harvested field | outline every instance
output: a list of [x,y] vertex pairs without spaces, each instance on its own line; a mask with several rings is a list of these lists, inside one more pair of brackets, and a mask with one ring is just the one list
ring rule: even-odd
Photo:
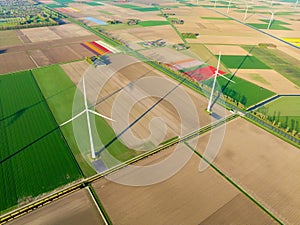
[[[168,43],[169,44],[174,44],[181,43],[182,41],[175,31],[173,30],[171,26],[167,25],[163,25],[165,26],[156,26],[154,30],[153,27],[140,27],[129,29],[128,29],[123,33],[128,33],[140,39],[145,41],[148,40],[153,40],[162,39]],[[110,33],[114,36],[118,35],[119,32],[120,34],[120,31],[110,31]],[[129,39],[123,41],[127,42],[131,42],[135,40],[133,39]]]
[[49,224],[54,225],[58,225],[62,224],[67,225],[80,225],[84,224],[103,225],[105,224],[98,211],[87,189],[84,189],[71,194],[64,198],[58,200],[42,208],[36,210],[7,224],[10,225],[25,225],[23,224],[38,225],[42,224],[44,225]]
[[33,28],[23,29],[21,30],[23,34],[27,36],[30,40],[32,42],[50,41],[62,38],[54,32],[49,29],[49,27],[41,27],[39,28]]
[[206,45],[207,48],[215,55],[219,54],[220,50],[222,54],[223,55],[248,55],[249,53],[244,49],[239,46],[229,45]]
[[12,30],[7,30],[9,31],[0,31],[0,48],[1,46],[0,52],[4,50],[5,50],[5,48],[3,49],[2,47],[15,45],[23,43],[22,42],[18,37],[17,32]]
[[283,76],[277,72],[273,70],[261,70],[257,69],[253,70],[241,69],[236,73],[237,76],[242,78],[257,85],[272,91],[279,94],[298,94],[300,93],[300,89],[296,87],[296,85]]
[[[298,174],[300,162],[300,153],[298,149],[278,138],[241,118],[228,123],[226,127],[226,133],[218,155],[213,164],[230,177],[247,192],[251,195],[276,217],[280,219],[285,224],[297,224],[300,219],[300,199],[296,197],[300,195],[299,185],[300,181]],[[205,147],[209,137],[209,133],[200,138],[197,150],[202,154],[204,145]],[[283,204],[288,201],[290,204]]]
[[35,64],[29,56],[24,52],[19,52],[21,53],[12,53],[0,54],[0,74],[8,73],[14,71],[18,71],[30,69],[34,68],[37,66]]
[[[242,195],[230,184],[218,174],[210,168],[200,173],[198,169],[200,160],[197,156],[193,155],[187,164],[174,176],[160,183],[148,186],[136,187],[121,185],[104,178],[94,183],[93,186],[113,223],[122,225],[133,224],[141,225],[146,224],[211,224],[223,217],[221,221],[229,221],[229,223],[240,222],[243,224],[249,223],[254,224],[275,224],[270,218],[255,205]],[[161,160],[161,156],[165,158],[165,151],[170,151],[167,149],[139,162],[140,166],[148,165]],[[124,176],[121,169],[110,177]],[[180,149],[190,151],[182,144],[180,144]],[[225,215],[224,211],[230,211],[231,213]],[[148,176],[156,176],[154,173]],[[136,215],[143,215],[137,217]]]
[[61,46],[59,47],[52,48],[50,49],[46,49],[42,51],[44,54],[50,61],[51,62],[55,64],[56,63],[68,62],[71,61],[76,60],[80,57],[67,46]]
[[35,28],[21,29],[21,31],[31,42],[36,43],[34,42],[49,41],[56,40],[60,39],[77,37],[88,36],[92,34],[88,31],[77,25],[73,24],[66,24],[64,25],[57,26],[51,27],[43,27]]
[[168,47],[163,47],[165,48],[160,48],[145,50],[139,52],[141,53],[147,57],[158,62],[160,62],[166,64],[171,64],[176,63],[183,60],[192,60],[191,57],[173,49]]

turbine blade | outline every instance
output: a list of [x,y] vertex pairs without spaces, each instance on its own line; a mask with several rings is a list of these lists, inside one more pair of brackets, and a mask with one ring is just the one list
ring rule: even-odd
[[114,122],[116,121],[112,119],[97,112],[90,110],[87,111],[101,117],[111,121],[115,121]]
[[227,80],[233,83],[235,83],[237,82],[233,81],[225,76],[219,73],[218,75]]
[[65,125],[74,120],[80,116],[87,111],[85,110],[81,112],[67,121],[63,123],[60,125],[59,124],[60,127]]

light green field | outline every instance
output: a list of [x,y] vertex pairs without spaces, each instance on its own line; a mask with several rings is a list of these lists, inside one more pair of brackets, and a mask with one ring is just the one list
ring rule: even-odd
[[295,129],[296,131],[300,132],[300,96],[288,96],[286,97],[281,97],[278,99],[262,107],[257,110],[259,112],[264,112],[264,114],[268,116],[269,120],[274,121],[274,120],[281,123],[281,127],[285,128],[289,127],[291,131]]
[[169,22],[167,21],[143,21],[139,23],[139,25],[144,27],[153,26],[169,25]]
[[[59,65],[54,65],[43,68],[34,70],[34,73],[37,80],[57,121],[60,124],[68,120],[72,117],[73,103],[75,93],[77,88]],[[73,152],[85,175],[89,176],[95,173],[94,169],[88,164],[89,158],[88,160],[89,148],[84,152],[80,151],[78,147],[74,136],[72,123],[69,123],[61,128],[63,133]],[[138,155],[137,151],[129,149],[118,139],[107,148],[110,154],[122,162]],[[97,137],[98,136],[103,144],[104,145],[110,142],[116,135],[113,130],[103,118],[99,117],[95,117],[95,121],[98,132],[93,131],[93,136]],[[82,127],[86,127],[86,129],[82,129],[82,140],[88,140],[88,131],[86,117],[82,116],[76,119],[76,123],[82,124]],[[82,105],[79,105],[74,111],[79,113],[83,110]],[[110,164],[110,162],[104,160],[107,166],[115,166]]]
[[80,178],[81,174],[78,166],[55,121],[30,71],[24,71],[16,73],[0,76],[0,177],[1,181],[0,190],[0,211],[10,208],[27,199],[31,199],[41,194],[52,190]]

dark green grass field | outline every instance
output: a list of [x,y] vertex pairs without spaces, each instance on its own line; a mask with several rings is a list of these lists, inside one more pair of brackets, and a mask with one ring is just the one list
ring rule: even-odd
[[25,71],[7,75],[0,76],[0,176],[2,184],[0,187],[0,212],[16,205],[26,199],[30,199],[38,195],[51,190],[75,180],[81,177],[80,171],[59,129],[30,71]]
[[[66,121],[72,117],[73,101],[75,94],[77,88],[67,75],[59,65],[54,65],[34,70],[34,74],[49,105],[53,114],[58,122],[60,124]],[[85,159],[89,153],[89,149],[83,150],[84,157],[78,147],[74,136],[72,123],[69,123],[61,128],[63,133],[77,160],[86,177],[95,174],[94,170]],[[93,132],[94,138],[99,137],[104,145],[113,139],[116,135],[113,130],[103,118],[96,116],[95,121],[98,130],[98,134],[95,130]],[[116,140],[107,150],[115,157],[122,162],[132,158],[133,157],[138,155],[137,151],[129,149],[120,141]],[[82,124],[82,140],[88,140],[88,134],[86,116],[82,116],[73,122]],[[73,110],[79,113],[83,110],[83,105],[81,103]],[[114,166],[108,162],[104,160],[107,166]]]
[[280,122],[282,127],[288,127],[292,130],[294,129],[298,131],[299,133],[300,129],[300,96],[284,96],[264,106],[263,106],[256,111],[258,111],[262,112],[262,111],[272,119],[277,121],[277,123]]
[[269,69],[271,68],[254,56],[242,56],[222,55],[221,60],[226,66],[226,67],[231,68],[250,69]]
[[143,21],[139,23],[139,25],[145,27],[154,26],[169,25],[169,22],[167,21],[160,21],[156,20],[158,21]]
[[[227,95],[232,98],[243,103],[246,107],[247,108],[275,95],[275,93],[263,88],[256,85],[243,79],[237,77],[233,77],[232,79],[235,83],[230,82],[225,79],[221,77],[218,77],[217,80],[219,88],[219,90],[221,89],[222,90],[223,94]],[[213,79],[210,79],[205,81],[202,83],[210,87],[212,86]],[[232,75],[226,75],[227,78],[231,78]]]

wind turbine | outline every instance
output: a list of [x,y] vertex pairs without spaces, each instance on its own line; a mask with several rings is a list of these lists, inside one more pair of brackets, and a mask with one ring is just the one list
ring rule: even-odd
[[295,7],[296,8],[299,2],[299,0],[296,0]]
[[114,120],[101,114],[89,109],[88,106],[86,92],[85,81],[83,76],[83,86],[84,102],[85,108],[82,112],[78,113],[78,114],[67,121],[61,124],[60,127],[64,126],[65,125],[79,117],[85,113],[86,113],[87,122],[88,126],[88,130],[89,136],[90,144],[92,159],[95,159],[96,157],[94,145],[91,129],[90,118],[90,113],[94,114],[108,120],[113,121],[115,121]]
[[245,21],[247,19],[247,15],[249,7],[248,3],[246,0],[246,5],[245,12],[243,20]]
[[228,2],[227,15],[229,12],[232,0],[229,0]]
[[272,21],[273,23],[275,11],[270,11],[271,15],[267,29],[269,29],[271,27]]
[[216,8],[217,0],[215,0],[214,3],[214,8]]
[[217,68],[214,74],[213,73],[214,79],[213,84],[211,92],[210,97],[208,104],[207,110],[210,114],[212,107],[212,102],[214,101],[212,101],[215,88],[216,84],[217,77],[218,75],[231,82],[236,83],[223,75],[219,73],[220,62],[221,58],[221,52],[219,52],[219,56],[218,61]]

